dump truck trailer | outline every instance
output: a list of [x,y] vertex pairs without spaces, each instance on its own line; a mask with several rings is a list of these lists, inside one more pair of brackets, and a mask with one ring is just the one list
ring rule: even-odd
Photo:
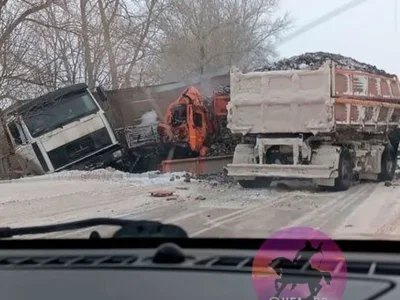
[[231,100],[228,106],[228,127],[233,133],[242,135],[242,142],[236,146],[232,163],[226,166],[227,175],[234,178],[245,188],[268,187],[274,178],[297,178],[312,179],[317,185],[327,189],[342,190],[348,189],[354,179],[381,180],[390,180],[394,177],[400,136],[399,132],[400,116],[400,85],[396,76],[357,71],[340,66],[331,60],[327,60],[319,69],[272,71],[242,73],[238,68],[232,68],[230,76]]

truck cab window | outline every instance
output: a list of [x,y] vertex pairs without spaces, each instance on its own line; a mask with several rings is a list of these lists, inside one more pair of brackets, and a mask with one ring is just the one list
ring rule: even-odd
[[8,124],[9,130],[11,134],[15,144],[18,145],[24,144],[23,143],[23,139],[21,135],[20,130],[19,130],[16,122],[13,122]]
[[178,126],[185,123],[187,118],[187,113],[186,109],[187,109],[185,105],[180,105],[172,109],[172,126]]
[[193,120],[195,127],[202,127],[203,123],[203,119],[201,114],[198,113],[194,113]]

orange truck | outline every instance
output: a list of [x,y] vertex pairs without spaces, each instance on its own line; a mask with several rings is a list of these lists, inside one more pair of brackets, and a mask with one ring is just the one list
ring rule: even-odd
[[215,92],[212,98],[208,99],[203,96],[197,88],[190,86],[183,91],[176,101],[171,104],[168,108],[163,122],[158,124],[158,130],[161,141],[168,150],[168,158],[185,158],[190,157],[205,156],[209,153],[209,149],[212,144],[222,140],[226,131],[227,104],[230,100],[228,93]]

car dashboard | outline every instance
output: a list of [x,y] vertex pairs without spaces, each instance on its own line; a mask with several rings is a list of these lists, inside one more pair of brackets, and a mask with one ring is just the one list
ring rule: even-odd
[[[210,240],[204,246],[188,245],[165,241],[150,246],[138,247],[134,241],[124,241],[124,247],[119,248],[114,241],[89,247],[73,247],[73,241],[68,250],[58,246],[41,248],[37,246],[29,249],[0,245],[0,287],[6,300],[35,299],[45,300],[50,299],[66,300],[75,299],[173,299],[177,300],[224,299],[235,300],[258,299],[252,284],[252,267],[257,248],[241,247],[245,241],[237,241],[237,248],[213,248]],[[361,251],[343,251],[347,261],[347,284],[342,300],[377,299],[400,299],[400,292],[398,288],[400,281],[400,255],[392,251],[388,253],[367,252],[365,248]],[[58,241],[54,241],[54,245],[63,245]],[[400,245],[397,241],[392,246]],[[299,273],[292,276],[303,276]],[[224,240],[219,240],[220,245]]]

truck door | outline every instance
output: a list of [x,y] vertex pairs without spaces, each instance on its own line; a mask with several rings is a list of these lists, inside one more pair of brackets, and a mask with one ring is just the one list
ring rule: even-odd
[[19,122],[15,121],[13,121],[8,124],[9,131],[10,133],[15,146],[17,146],[25,144],[27,141],[27,140],[21,126]]
[[12,157],[12,162],[13,168],[15,173],[26,174],[43,174],[48,171],[48,167],[36,143],[30,144],[22,128],[21,124],[18,120],[14,120],[8,123],[8,129],[13,145],[14,151]]
[[189,144],[192,151],[199,152],[203,146],[205,140],[207,127],[207,123],[205,118],[206,116],[204,110],[198,109],[192,105],[187,105],[188,111],[187,113],[188,117],[188,122]]

